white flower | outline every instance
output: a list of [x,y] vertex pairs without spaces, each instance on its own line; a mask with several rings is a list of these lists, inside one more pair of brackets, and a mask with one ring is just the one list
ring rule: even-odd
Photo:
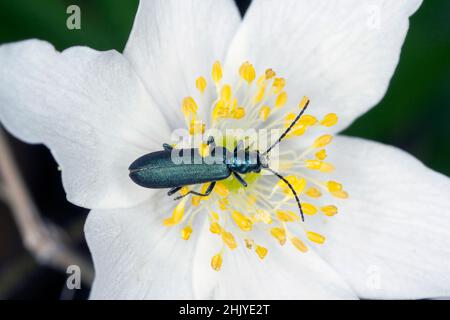
[[[91,298],[288,298],[430,298],[450,295],[450,220],[449,179],[428,169],[409,155],[395,148],[357,138],[337,136],[327,150],[327,160],[337,168],[324,179],[343,182],[351,198],[337,201],[340,213],[331,218],[320,212],[306,218],[305,228],[327,236],[325,244],[319,234],[308,243],[309,251],[301,254],[302,244],[281,246],[258,226],[254,226],[254,242],[267,244],[256,253],[247,249],[236,231],[234,239],[225,239],[228,246],[239,245],[235,250],[225,249],[221,271],[217,272],[210,267],[211,259],[223,246],[218,236],[210,233],[206,211],[202,201],[191,230],[185,230],[182,240],[179,233],[185,225],[168,228],[161,221],[172,213],[176,203],[162,191],[142,188],[132,182],[128,175],[128,167],[133,160],[147,153],[161,149],[162,143],[169,142],[172,130],[186,126],[180,104],[186,96],[194,96],[198,104],[197,119],[208,119],[216,94],[214,82],[210,80],[211,66],[217,60],[224,62],[223,79],[217,87],[237,79],[237,70],[244,61],[250,61],[259,74],[270,67],[286,79],[285,91],[289,93],[288,103],[263,125],[280,120],[306,94],[311,100],[310,112],[320,119],[331,113],[339,114],[339,121],[334,127],[325,127],[330,133],[338,133],[383,97],[396,66],[408,27],[408,19],[419,7],[421,0],[383,1],[339,0],[254,0],[243,22],[232,0],[142,0],[131,35],[123,55],[113,51],[99,52],[83,47],[74,47],[59,53],[48,43],[32,40],[1,46],[0,51],[0,120],[9,131],[28,143],[46,143],[62,168],[62,178],[69,201],[91,209],[85,230],[96,268],[96,277]],[[311,141],[306,134],[300,138],[283,141],[293,151],[302,153]],[[272,178],[272,184],[254,182],[247,192],[276,183]],[[200,74],[207,80],[205,94],[200,94],[205,83],[195,81]],[[325,195],[316,202],[318,207],[326,205],[329,197]],[[324,127],[315,125],[310,131],[316,136]],[[232,125],[232,120],[221,119],[223,126]],[[306,192],[301,195],[303,202],[309,198]],[[189,122],[194,113],[186,112]],[[216,258],[212,266],[221,267]],[[295,171],[301,176],[305,168]],[[240,197],[232,195],[230,203]],[[282,204],[292,206],[292,200]]]

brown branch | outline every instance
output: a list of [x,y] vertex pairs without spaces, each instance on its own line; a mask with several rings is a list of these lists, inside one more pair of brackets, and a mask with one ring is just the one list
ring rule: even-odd
[[36,259],[40,263],[58,269],[65,273],[69,265],[75,265],[79,266],[82,272],[82,281],[86,284],[90,285],[93,281],[94,273],[92,266],[88,262],[72,249],[63,241],[66,237],[58,228],[48,223],[44,223],[38,210],[28,191],[12,156],[4,131],[0,127],[0,173],[3,179],[3,184],[2,189],[6,201],[9,205],[21,235],[24,246]]

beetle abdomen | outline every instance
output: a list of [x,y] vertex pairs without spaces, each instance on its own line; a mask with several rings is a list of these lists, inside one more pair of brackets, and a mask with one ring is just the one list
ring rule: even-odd
[[203,162],[196,148],[191,152],[192,149],[184,149],[183,152],[189,152],[190,156],[190,161],[185,161],[185,163],[176,164],[172,160],[170,151],[160,151],[148,154],[141,157],[132,163],[129,168],[130,172],[130,178],[137,184],[143,187],[150,188],[169,188],[196,184],[214,181],[222,180],[230,176],[231,172],[225,163],[220,163],[208,164]]

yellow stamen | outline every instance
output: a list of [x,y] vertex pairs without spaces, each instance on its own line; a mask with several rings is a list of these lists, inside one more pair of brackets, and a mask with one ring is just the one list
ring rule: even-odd
[[327,135],[323,135],[316,139],[313,145],[314,148],[322,148],[329,144],[332,140],[332,135],[326,134]]
[[205,91],[207,86],[207,82],[205,78],[203,77],[198,77],[196,80],[196,88],[201,92],[199,93],[204,94]]
[[239,70],[239,73],[242,78],[250,84],[252,82],[253,82],[256,77],[256,73],[253,65],[248,62],[244,62],[241,66]]
[[190,135],[203,134],[204,134],[206,128],[206,124],[201,121],[192,121],[189,127],[189,131]]
[[166,226],[172,226],[178,224],[182,219],[184,215],[185,210],[185,206],[186,198],[183,199],[183,200],[178,203],[173,212],[171,217],[163,220],[163,224]]
[[200,156],[205,157],[207,157],[209,154],[209,147],[206,143],[202,143],[199,148],[198,151]]
[[335,181],[328,181],[326,185],[327,185],[327,188],[330,193],[335,192],[342,191],[343,187],[342,184],[339,183]]
[[336,114],[332,113],[329,113],[331,114],[327,114],[321,121],[320,124],[327,127],[330,127],[334,125],[338,122],[338,117]]
[[212,257],[211,262],[211,267],[216,271],[220,271],[222,264],[223,261],[222,254],[219,253]]
[[219,61],[217,61],[213,64],[212,73],[212,78],[215,83],[218,84],[221,80],[223,76],[222,66],[221,65]]
[[343,190],[339,191],[335,191],[330,193],[334,196],[334,197],[343,199],[347,199],[349,196],[347,192]]
[[214,192],[218,194],[219,196],[223,197],[227,197],[229,193],[229,190],[225,184],[221,182],[216,182],[215,189],[214,187]]
[[219,219],[219,214],[217,212],[211,211],[209,212],[212,218],[216,221],[220,220]]
[[322,194],[319,189],[315,188],[316,187],[312,187],[310,188],[304,193],[310,197],[314,198],[318,198],[321,197]]
[[277,96],[275,104],[275,107],[280,108],[284,106],[286,104],[288,96],[286,92],[284,91]]
[[321,150],[315,154],[316,158],[319,160],[324,160],[327,156],[326,151],[327,150],[323,149]]
[[309,215],[313,215],[317,213],[317,208],[313,205],[309,203],[305,202],[302,202],[301,204],[304,214]]
[[310,101],[308,97],[306,96],[304,96],[300,102],[299,105],[299,109],[303,109],[309,102]]
[[225,231],[223,231],[221,235],[222,235],[222,240],[231,250],[235,250],[233,249],[237,248],[237,244],[235,239],[233,235],[229,232]]
[[299,119],[299,123],[308,126],[312,126],[316,124],[317,123],[317,119],[314,116],[310,115],[304,115]]
[[189,226],[187,226],[181,230],[181,236],[183,240],[189,240],[190,237],[192,233],[192,227],[188,225]]
[[235,119],[242,119],[246,114],[246,112],[244,108],[243,107],[239,107],[237,108],[231,112],[231,117]]
[[232,90],[230,85],[224,85],[222,88],[221,94],[221,98],[226,102],[230,102],[232,97]]
[[307,234],[308,239],[313,242],[319,244],[323,244],[325,242],[325,238],[324,236],[314,232],[310,231],[308,231]]
[[257,245],[256,244],[255,251],[260,259],[264,259],[268,252],[268,249],[264,247]]
[[[291,211],[287,210],[277,210],[276,215],[278,219],[284,222],[293,222],[299,220],[300,218],[298,215]],[[303,207],[303,204],[302,205]]]
[[213,222],[212,224],[211,222],[210,228],[210,232],[214,234],[221,234],[222,232],[222,228],[219,223],[215,222]]
[[271,110],[269,106],[265,105],[266,106],[261,107],[259,114],[259,117],[264,121],[266,121],[270,114]]
[[186,117],[190,114],[196,114],[197,110],[198,110],[198,106],[194,99],[191,97],[185,97],[182,102],[182,110]]
[[271,235],[278,240],[280,245],[284,245],[286,241],[286,233],[284,229],[283,228],[275,227],[271,229]]
[[321,211],[327,216],[333,216],[338,213],[338,208],[336,206],[332,205],[328,205],[320,208]]
[[308,249],[306,245],[299,239],[297,237],[293,237],[291,238],[290,239],[291,243],[295,246],[295,248],[299,250],[299,251],[304,253],[308,251]]
[[184,196],[189,192],[189,188],[185,186],[181,188],[179,192],[180,194],[180,195]]
[[221,200],[220,198],[218,202],[219,204],[219,208],[222,210],[227,210],[228,206],[229,203],[227,198],[221,198]]
[[276,75],[276,74],[273,70],[269,68],[269,70],[268,68],[265,72],[265,79],[268,80],[269,80],[275,77]]
[[[291,184],[291,185],[298,194],[300,194],[305,188],[307,183],[305,179],[303,178],[298,179],[300,178],[291,175],[284,178]],[[292,192],[288,186],[284,181],[280,180],[277,184],[283,191],[287,196],[292,197],[294,197],[293,196]]]
[[265,94],[265,90],[266,90],[264,86],[261,86],[258,90],[254,97],[253,96],[253,100],[255,104],[260,103],[263,99]]
[[232,218],[238,227],[243,231],[251,231],[253,226],[251,219],[246,216],[238,211],[234,210],[233,209],[231,216],[232,216]]
[[273,92],[276,94],[279,94],[284,88],[286,84],[286,82],[284,78],[275,78],[272,85]]

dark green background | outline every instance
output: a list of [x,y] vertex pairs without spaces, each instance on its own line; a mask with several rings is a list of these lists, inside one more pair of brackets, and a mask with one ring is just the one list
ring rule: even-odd
[[[354,123],[345,133],[394,145],[411,153],[430,167],[450,176],[450,0],[426,0],[418,12],[412,17],[410,29],[403,49],[399,65],[386,95],[381,103]],[[136,0],[0,0],[0,44],[31,38],[39,38],[49,41],[60,50],[75,45],[85,45],[100,50],[116,49],[122,52],[130,31],[138,4]],[[46,148],[42,146],[30,146],[10,137],[15,157],[34,198],[43,216],[60,226],[68,232],[74,245],[89,258],[82,231],[85,215],[79,213],[83,210],[68,203],[65,198],[57,166]],[[7,207],[0,201],[0,299],[11,298],[61,298],[64,293],[65,275],[37,264],[21,244],[21,240]],[[73,3],[81,7],[82,14],[82,30],[68,30],[66,26],[66,8]],[[87,287],[84,291],[75,293],[75,298],[85,298],[89,291]],[[245,10],[250,0],[238,1],[241,11]]]

